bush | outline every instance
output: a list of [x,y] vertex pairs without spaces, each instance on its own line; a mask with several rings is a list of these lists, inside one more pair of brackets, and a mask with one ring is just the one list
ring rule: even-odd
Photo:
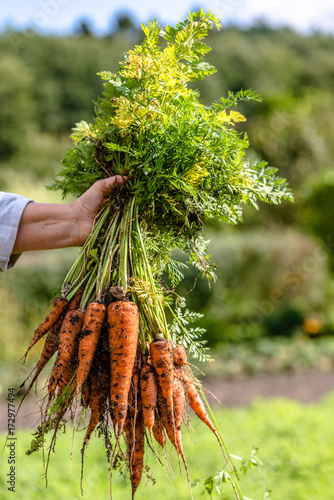
[[216,232],[208,232],[207,236],[212,238],[208,247],[212,262],[217,264],[217,282],[212,284],[210,289],[205,279],[197,278],[197,271],[191,268],[187,270],[185,278],[178,290],[181,295],[187,294],[196,281],[196,287],[187,297],[187,302],[190,309],[203,313],[204,317],[200,322],[200,326],[207,329],[207,337],[211,345],[221,342],[237,342],[254,339],[263,336],[292,335],[302,327],[303,319],[326,308],[326,289],[328,277],[327,256],[315,240],[294,230],[244,230],[226,227]]

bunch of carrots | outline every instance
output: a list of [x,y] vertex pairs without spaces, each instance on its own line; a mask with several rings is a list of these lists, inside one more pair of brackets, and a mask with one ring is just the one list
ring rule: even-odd
[[[215,279],[214,269],[209,260],[203,229],[205,222],[214,218],[234,224],[242,221],[242,208],[245,203],[257,207],[257,200],[275,203],[292,197],[284,179],[275,176],[276,170],[262,162],[252,165],[244,161],[248,139],[234,129],[234,123],[246,120],[243,115],[231,109],[240,101],[258,100],[259,96],[251,90],[232,93],[209,106],[204,106],[199,99],[199,92],[188,84],[214,72],[215,68],[203,59],[210,49],[203,41],[209,30],[221,25],[214,14],[202,10],[190,14],[182,23],[162,29],[156,20],[143,27],[144,41],[124,55],[115,74],[105,71],[99,73],[104,81],[104,92],[95,103],[95,117],[92,123],[78,122],[71,135],[75,146],[67,150],[59,176],[52,188],[62,190],[63,195],[82,195],[96,180],[115,175],[126,175],[129,181],[106,195],[95,221],[93,229],[64,280],[51,312],[36,330],[24,358],[40,338],[45,337],[43,352],[33,372],[27,393],[31,390],[46,364],[55,356],[55,363],[48,379],[47,392],[42,409],[42,420],[31,446],[30,453],[43,446],[45,434],[52,432],[47,464],[59,431],[70,418],[73,422],[73,434],[78,427],[81,414],[91,414],[81,452],[83,466],[85,450],[95,427],[104,435],[111,472],[125,462],[129,470],[134,496],[142,475],[145,446],[151,448],[159,460],[155,443],[164,448],[168,437],[185,467],[190,484],[182,442],[181,426],[187,422],[186,402],[216,436],[224,453],[224,465],[238,476],[204,395],[191,370],[185,352],[202,361],[207,360],[201,328],[188,327],[201,315],[186,309],[185,300],[177,294],[176,288],[183,278],[182,268],[187,265],[173,259],[173,250],[182,250],[189,258],[189,263],[210,280]],[[236,482],[231,481],[237,500],[243,499]],[[127,452],[121,451],[124,439]]]
[[[70,301],[60,297],[56,298],[50,313],[36,330],[25,354],[45,335],[44,347],[30,383],[24,397],[28,394],[46,364],[56,354],[54,365],[48,380],[48,394],[41,425],[36,437],[53,430],[47,465],[56,440],[56,435],[71,405],[74,411],[73,426],[75,431],[79,405],[85,409],[89,408],[90,416],[81,451],[82,461],[81,490],[83,474],[84,453],[93,432],[99,424],[104,435],[111,469],[125,460],[129,471],[133,497],[140,483],[144,467],[145,441],[158,457],[154,442],[165,449],[167,436],[184,464],[190,486],[188,470],[182,444],[181,426],[186,419],[186,403],[188,403],[197,416],[210,428],[217,438],[232,472],[234,467],[227,456],[219,434],[210,419],[205,406],[196,387],[196,383],[188,363],[184,347],[158,335],[153,341],[144,345],[139,340],[139,310],[135,303],[127,299],[119,287],[110,288],[103,301],[91,301],[84,312],[79,308],[83,290],[82,286]],[[123,452],[120,446],[121,436],[125,442],[127,452]],[[114,443],[110,439],[110,426],[114,435]],[[30,452],[35,451],[34,444]]]

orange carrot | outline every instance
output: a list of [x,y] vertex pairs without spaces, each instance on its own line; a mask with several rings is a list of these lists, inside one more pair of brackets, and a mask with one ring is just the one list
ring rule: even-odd
[[176,370],[175,376],[183,383],[188,403],[197,416],[217,435],[217,431],[211,422],[203,402],[196,388],[195,382],[190,375],[183,370]]
[[82,296],[84,291],[84,287],[80,287],[75,294],[68,304],[67,310],[74,310],[79,309],[80,304]]
[[85,448],[88,444],[92,433],[103,416],[105,414],[110,383],[109,366],[109,355],[105,352],[97,352],[94,358],[90,372],[83,385],[82,390],[82,398],[85,397],[84,387],[88,387],[88,391],[87,391],[89,399],[86,403],[89,407],[91,411],[90,421],[85,435],[81,452],[81,479],[80,483],[81,489],[81,493],[83,494],[82,482],[83,478],[84,454]]
[[131,380],[131,386],[129,391],[128,400],[128,405],[133,407],[135,412],[140,411],[138,405],[141,405],[141,401],[138,397],[138,393],[140,381],[141,363],[141,349],[138,343],[137,349],[136,356],[133,368]]
[[91,435],[99,421],[101,416],[104,414],[106,407],[109,388],[109,383],[110,379],[109,374],[109,356],[105,353],[99,355],[99,357],[93,369],[92,366],[92,373],[90,377],[90,391],[89,406],[91,410],[91,416],[90,420],[83,443],[82,455]]
[[64,312],[67,306],[67,302],[65,298],[57,297],[54,302],[52,310],[49,314],[39,326],[35,331],[34,335],[32,339],[24,356],[25,359],[30,350],[36,343],[39,340],[57,323],[61,316]]
[[182,444],[181,435],[181,426],[184,412],[185,402],[185,396],[183,386],[179,380],[175,378],[173,382],[173,415],[170,414],[165,398],[160,394],[158,401],[160,415],[165,429],[170,440],[184,461],[185,461]]
[[133,302],[119,301],[110,304],[107,311],[108,337],[110,352],[110,371],[111,375],[110,392],[110,404],[113,417],[118,426],[118,437],[121,434],[126,417],[128,404],[128,398],[131,382],[132,373],[135,361],[137,349],[139,326],[139,314],[137,306]]
[[85,381],[82,387],[81,398],[81,404],[83,407],[84,408],[88,408],[90,402],[91,390],[91,381],[90,374]]
[[139,412],[136,417],[135,426],[134,442],[129,451],[130,461],[129,459],[130,471],[130,479],[132,487],[132,500],[139,485],[141,480],[143,470],[144,454],[144,436],[145,436],[142,412]]
[[188,468],[184,453],[182,441],[181,427],[182,423],[185,406],[185,392],[182,383],[176,378],[173,379],[173,416],[170,415],[164,397],[159,398],[159,413],[161,416],[164,427],[170,440],[178,453],[181,457],[185,467],[191,497],[192,497],[191,486]]
[[83,456],[85,447],[89,440],[91,435],[99,421],[101,413],[100,402],[99,394],[97,390],[97,374],[95,370],[91,377],[91,386],[93,390],[91,391],[90,400],[89,406],[91,411],[91,415],[89,423],[83,443],[82,449],[81,451]]
[[83,318],[84,316],[82,312],[77,310],[68,310],[64,317],[59,335],[59,344],[58,353],[54,369],[50,378],[48,389],[49,393],[49,401],[53,396],[58,384],[62,381],[60,393],[62,392],[63,388],[67,386],[71,379],[74,371],[72,366],[77,344],[77,339],[81,331],[83,323]]
[[92,301],[87,307],[85,311],[83,325],[79,340],[78,357],[78,365],[75,382],[76,382],[76,400],[74,417],[73,422],[72,447],[71,458],[71,464],[74,445],[74,438],[76,423],[76,418],[78,410],[79,398],[82,387],[90,372],[92,364],[104,321],[106,312],[106,306],[99,301]]
[[232,471],[234,471],[234,467],[230,462],[227,456],[223,445],[219,435],[216,429],[212,423],[210,419],[204,404],[196,388],[195,382],[191,376],[182,369],[178,369],[175,374],[177,378],[181,381],[184,387],[186,398],[190,406],[194,412],[200,419],[204,423],[209,427],[216,437],[218,441],[223,452],[224,456]]
[[185,392],[182,384],[178,378],[174,378],[173,385],[173,402],[174,418],[175,430],[180,432],[181,428],[185,406]]
[[157,390],[158,390],[154,371],[152,365],[147,363],[142,366],[140,374],[140,389],[142,404],[142,408],[144,425],[148,428],[151,437],[154,424],[155,418],[155,411],[157,399]]
[[173,346],[173,360],[175,365],[180,366],[187,364],[187,355],[185,350],[184,347],[178,344],[177,344]]
[[[21,400],[17,412],[18,412],[25,398],[29,393],[34,383],[37,379],[39,375],[48,362],[56,352],[58,348],[59,338],[59,330],[61,326],[61,321],[57,321],[59,322],[51,329],[47,335],[41,355],[39,360],[37,364],[34,369],[34,375],[25,394],[24,395]],[[24,386],[26,380],[21,384],[20,389]]]
[[166,439],[163,426],[161,421],[159,418],[155,418],[155,420],[153,426],[153,434],[155,438],[155,439],[160,445],[163,449],[165,447]]
[[77,401],[84,382],[88,375],[93,361],[94,355],[100,335],[106,312],[106,308],[105,305],[98,301],[94,301],[87,305],[84,317],[83,325],[79,340],[78,363],[78,367],[76,376],[77,384]]
[[161,339],[163,340],[153,341],[150,345],[150,351],[151,361],[157,375],[157,379],[158,385],[161,390],[161,394],[164,401],[164,405],[166,406],[165,411],[173,421],[173,360],[172,343],[166,339]]

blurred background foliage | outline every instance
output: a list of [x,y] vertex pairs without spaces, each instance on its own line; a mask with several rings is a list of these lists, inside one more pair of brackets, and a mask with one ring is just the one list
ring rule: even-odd
[[[288,28],[272,29],[262,23],[245,30],[228,27],[210,34],[208,42],[212,49],[207,58],[217,69],[216,74],[198,83],[203,103],[210,104],[229,91],[252,88],[262,95],[262,102],[243,104],[240,109],[248,118],[239,131],[246,130],[250,140],[249,159],[259,158],[278,168],[281,175],[287,178],[294,193],[295,203],[278,206],[261,206],[259,212],[245,207],[243,226],[234,227],[213,223],[206,230],[212,261],[217,264],[218,281],[210,286],[189,267],[178,291],[187,295],[189,308],[205,314],[200,325],[206,328],[209,345],[217,350],[239,348],[249,360],[251,344],[258,354],[269,337],[280,350],[290,338],[309,349],[309,339],[321,358],[324,346],[313,339],[330,339],[334,331],[334,285],[333,170],[334,38],[317,32],[304,37]],[[112,30],[104,36],[95,36],[88,20],[81,21],[71,36],[43,36],[33,31],[16,32],[8,29],[0,34],[0,189],[19,193],[42,202],[61,202],[59,195],[44,190],[58,171],[67,146],[71,127],[80,120],[92,120],[95,100],[102,91],[102,83],[96,72],[103,70],[116,70],[121,54],[141,41],[141,29],[129,15],[119,15],[114,21]],[[23,255],[15,269],[1,276],[0,299],[0,321],[1,325],[0,360],[4,365],[17,360],[42,316],[48,312],[49,303],[75,255],[76,249]]]

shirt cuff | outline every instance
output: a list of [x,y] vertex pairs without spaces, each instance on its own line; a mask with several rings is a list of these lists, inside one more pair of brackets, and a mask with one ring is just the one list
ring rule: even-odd
[[27,204],[34,201],[27,198],[16,194],[0,192],[0,272],[4,272],[14,266],[21,254],[12,255],[13,248],[16,240],[18,229],[23,212]]

